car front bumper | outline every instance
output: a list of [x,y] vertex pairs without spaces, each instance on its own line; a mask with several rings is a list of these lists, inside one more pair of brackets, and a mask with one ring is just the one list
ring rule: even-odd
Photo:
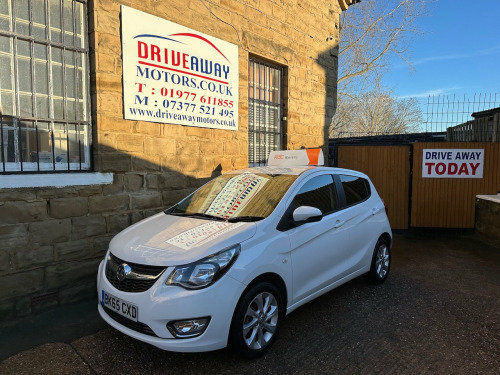
[[[245,285],[226,275],[209,287],[197,290],[187,290],[181,287],[165,285],[165,280],[174,268],[168,268],[150,289],[144,292],[136,293],[123,292],[113,287],[106,278],[104,271],[105,260],[99,265],[97,285],[99,300],[98,310],[101,316],[108,324],[125,334],[136,339],[150,344],[164,350],[179,352],[198,352],[216,350],[226,346],[233,314],[239,298],[245,289]],[[200,336],[188,338],[175,338],[167,328],[167,324],[172,321],[192,319],[203,317],[209,317],[210,321],[207,328]],[[133,322],[109,312],[102,304],[102,290],[137,307],[138,311],[138,323]],[[142,328],[145,324],[148,328],[146,333]]]

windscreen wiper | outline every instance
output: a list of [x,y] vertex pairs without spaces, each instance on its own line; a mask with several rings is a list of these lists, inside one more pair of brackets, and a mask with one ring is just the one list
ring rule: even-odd
[[226,220],[222,217],[211,215],[203,213],[186,213],[181,215],[181,216],[192,217],[200,218],[218,221],[224,221]]
[[228,219],[227,221],[230,222],[253,222],[262,220],[265,217],[255,216],[240,216],[238,217],[233,217]]

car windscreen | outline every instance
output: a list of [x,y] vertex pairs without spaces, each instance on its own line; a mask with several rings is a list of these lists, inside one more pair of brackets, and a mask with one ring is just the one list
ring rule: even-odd
[[298,175],[271,175],[246,172],[248,173],[222,175],[211,181],[183,200],[172,209],[168,211],[169,214],[183,216],[195,216],[232,221],[257,221],[270,215],[291,185],[297,179]]

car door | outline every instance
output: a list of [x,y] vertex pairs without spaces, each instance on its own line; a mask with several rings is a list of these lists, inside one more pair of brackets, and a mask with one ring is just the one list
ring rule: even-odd
[[347,275],[364,267],[368,267],[371,261],[374,246],[380,235],[380,217],[379,213],[384,210],[383,202],[372,197],[369,181],[364,178],[359,176],[346,174],[339,174],[335,176],[337,184],[337,188],[340,193],[340,200],[344,206],[342,210],[344,223],[343,227],[348,238],[348,242],[346,247],[345,270]]
[[293,278],[293,299],[292,303],[296,303],[334,282],[343,271],[344,261],[347,257],[348,239],[343,225],[345,221],[343,212],[339,210],[338,196],[332,174],[320,174],[312,177],[301,186],[293,198],[287,211],[289,215],[296,208],[302,206],[309,206],[319,208],[324,216],[319,222],[295,223],[296,226],[287,230],[290,242]]

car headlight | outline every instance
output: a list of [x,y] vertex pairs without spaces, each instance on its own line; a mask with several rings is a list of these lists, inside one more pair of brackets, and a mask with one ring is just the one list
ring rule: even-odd
[[212,284],[227,272],[238,256],[241,248],[239,244],[237,244],[198,261],[187,265],[177,266],[175,268],[167,279],[166,285],[177,285],[189,289],[198,289],[206,287]]

